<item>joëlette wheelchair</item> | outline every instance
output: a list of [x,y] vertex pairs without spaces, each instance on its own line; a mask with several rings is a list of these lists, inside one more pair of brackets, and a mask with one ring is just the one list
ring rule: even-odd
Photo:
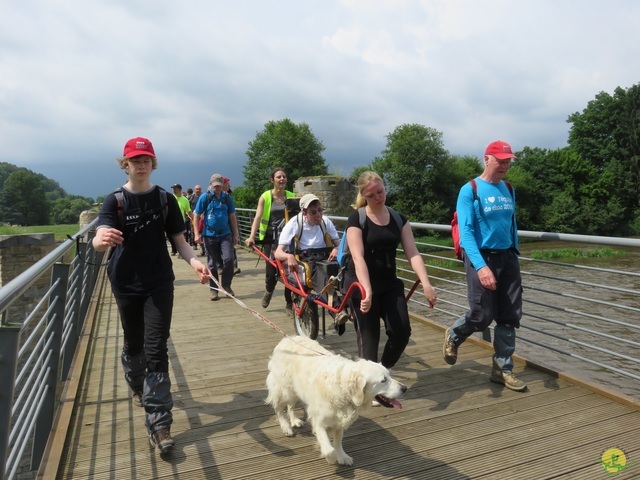
[[[317,339],[320,328],[320,315],[318,307],[322,309],[322,337],[326,338],[326,310],[335,316],[342,312],[346,313],[351,316],[349,300],[356,289],[360,290],[361,297],[366,296],[363,288],[357,281],[350,285],[346,292],[343,291],[343,272],[336,261],[327,261],[319,258],[326,258],[333,247],[316,248],[296,251],[295,255],[298,262],[298,270],[293,272],[285,271],[281,261],[267,257],[256,244],[250,246],[266,261],[272,264],[278,272],[279,280],[292,292],[294,329],[296,334],[313,339]],[[309,262],[301,260],[301,256],[307,258],[318,257],[314,262],[316,267],[324,269],[328,280],[326,284],[313,289],[312,274],[312,266]],[[300,212],[299,198],[291,198],[286,200],[285,207],[285,222]]]
[[[353,282],[345,292],[344,285],[344,267],[339,267],[338,263],[334,261],[320,260],[315,262],[318,267],[326,269],[328,281],[319,292],[313,291],[313,287],[310,264],[299,259],[300,251],[295,252],[298,260],[298,271],[291,274],[285,271],[280,260],[268,258],[254,243],[252,249],[277,269],[279,280],[292,292],[294,328],[298,335],[316,339],[319,333],[319,312],[318,307],[322,307],[322,337],[326,338],[326,310],[336,315],[343,311],[349,314],[351,320],[355,322],[350,299],[356,289],[360,291],[361,298],[365,297],[364,287],[358,282]],[[299,198],[290,198],[285,201],[285,223],[300,212]],[[334,247],[308,249],[304,252],[308,255],[315,253],[326,256]],[[407,303],[421,282],[418,278],[405,298]],[[326,295],[326,302],[318,295]]]

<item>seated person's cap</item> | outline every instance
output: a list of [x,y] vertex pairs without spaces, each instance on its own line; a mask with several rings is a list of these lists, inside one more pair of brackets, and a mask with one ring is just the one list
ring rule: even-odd
[[319,201],[319,199],[316,195],[312,194],[305,194],[300,200],[299,204],[301,209],[307,209],[309,206],[313,201]]
[[224,179],[222,175],[218,174],[213,174],[210,179],[210,184],[213,186],[222,186],[224,183]]

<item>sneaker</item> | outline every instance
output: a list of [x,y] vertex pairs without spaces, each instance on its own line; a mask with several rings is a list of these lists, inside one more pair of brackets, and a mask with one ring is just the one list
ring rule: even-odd
[[335,319],[335,323],[338,325],[343,325],[347,323],[350,318],[349,314],[345,313],[347,312],[342,311],[342,312],[337,313]]
[[216,290],[211,292],[211,301],[218,301],[219,299],[219,292]]
[[293,307],[292,303],[287,303],[286,306],[286,313],[289,317],[293,318]]
[[523,391],[528,387],[524,381],[520,380],[510,371],[504,371],[493,368],[491,373],[490,380],[495,383],[501,384],[510,389],[516,391]]
[[175,442],[170,434],[169,428],[162,428],[150,434],[149,439],[151,446],[154,447],[159,454],[165,454],[171,451],[175,444]]
[[140,390],[134,390],[132,394],[132,401],[134,405],[138,407],[142,407],[143,406],[142,399],[143,392]]
[[446,363],[450,365],[454,365],[457,360],[458,348],[453,341],[450,336],[449,331],[450,333],[450,328],[445,331],[445,338],[443,346],[443,356]]
[[269,305],[273,294],[273,290],[272,292],[265,291],[261,304],[263,308],[267,308]]

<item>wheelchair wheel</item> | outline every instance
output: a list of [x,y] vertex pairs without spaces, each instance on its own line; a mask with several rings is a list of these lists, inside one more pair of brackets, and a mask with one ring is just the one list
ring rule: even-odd
[[[317,339],[319,327],[318,305],[313,302],[307,302],[304,310],[299,315],[294,311],[294,328],[297,335],[309,338],[313,340]],[[293,297],[293,301],[297,309],[302,304],[303,298],[294,294]]]

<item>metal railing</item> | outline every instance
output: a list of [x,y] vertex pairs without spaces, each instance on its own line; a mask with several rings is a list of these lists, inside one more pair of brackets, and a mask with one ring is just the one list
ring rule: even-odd
[[[88,247],[83,238],[92,234],[97,219],[0,289],[0,384],[4,386],[0,391],[0,478],[13,479],[24,469],[28,471],[37,469],[44,453],[58,405],[58,396],[68,375],[82,330],[103,255]],[[28,291],[33,296],[34,285],[48,274],[51,278],[44,292],[36,298],[34,307],[23,314],[20,322],[10,321],[12,310]],[[72,253],[75,246],[75,255],[71,263],[64,263],[65,254]]]
[[[622,249],[623,255],[618,256],[614,250],[606,259],[587,260],[581,259],[578,264],[534,258],[526,252],[520,258],[523,281],[523,316],[518,334],[518,354],[533,363],[548,365],[557,372],[568,372],[640,400],[640,324],[640,239],[581,235],[526,231],[519,231],[522,251],[529,252],[528,244],[543,248],[552,240],[554,248],[612,247]],[[438,232],[450,233],[451,226],[411,222],[418,247],[427,266],[431,281],[438,291],[438,302],[432,310],[422,295],[413,295],[410,301],[410,312],[426,317],[443,326],[449,326],[468,309],[465,271],[462,262],[454,258],[453,247],[423,242],[418,238]],[[398,258],[399,275],[409,290],[416,278],[407,261],[399,253]],[[241,237],[247,237],[255,210],[238,209]],[[346,217],[329,216],[338,228],[344,228]],[[487,341],[491,340],[491,328],[478,336]],[[620,267],[611,266],[620,262]]]

